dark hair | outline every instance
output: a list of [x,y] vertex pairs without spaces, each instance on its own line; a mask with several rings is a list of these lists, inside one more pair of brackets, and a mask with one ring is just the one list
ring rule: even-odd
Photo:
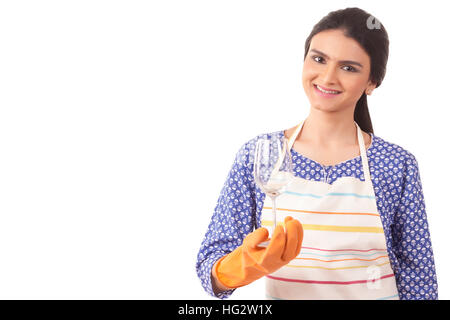
[[[342,30],[346,36],[352,38],[358,42],[370,57],[370,74],[369,79],[378,87],[384,78],[385,74],[389,51],[389,42],[388,35],[384,27],[376,18],[360,8],[352,7],[331,12],[320,20],[313,28],[305,43],[305,49],[304,60],[308,52],[312,37],[318,33],[325,30],[336,29]],[[368,108],[366,92],[364,92],[356,104],[354,115],[354,119],[363,131],[373,133],[373,129]]]

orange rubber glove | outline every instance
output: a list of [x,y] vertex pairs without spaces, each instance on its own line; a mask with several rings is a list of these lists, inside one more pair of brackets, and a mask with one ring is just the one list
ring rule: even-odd
[[219,259],[216,265],[215,273],[219,282],[229,288],[237,288],[248,284],[266,275],[274,272],[292,260],[299,254],[303,238],[303,229],[299,221],[289,216],[285,218],[285,225],[286,233],[281,225],[276,226],[274,233],[267,248],[257,246],[258,244],[268,239],[268,230],[262,227],[247,235],[243,242],[243,244],[230,253]]

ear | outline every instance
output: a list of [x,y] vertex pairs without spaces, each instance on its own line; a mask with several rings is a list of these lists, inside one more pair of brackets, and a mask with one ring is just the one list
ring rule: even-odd
[[369,80],[367,88],[365,90],[366,95],[370,95],[375,88],[376,88],[376,84],[375,84],[370,81]]

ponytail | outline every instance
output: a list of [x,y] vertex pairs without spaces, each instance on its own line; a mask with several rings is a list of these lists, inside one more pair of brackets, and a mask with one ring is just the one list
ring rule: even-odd
[[356,104],[356,105],[354,113],[354,119],[355,121],[361,129],[363,131],[369,133],[374,133],[370,116],[368,108],[367,100],[367,96],[364,92]]

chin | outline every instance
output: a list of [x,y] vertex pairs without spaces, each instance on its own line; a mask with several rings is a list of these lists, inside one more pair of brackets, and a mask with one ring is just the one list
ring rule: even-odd
[[342,110],[341,104],[335,105],[337,104],[331,103],[326,103],[314,101],[312,102],[311,103],[311,108],[325,112],[337,112]]

